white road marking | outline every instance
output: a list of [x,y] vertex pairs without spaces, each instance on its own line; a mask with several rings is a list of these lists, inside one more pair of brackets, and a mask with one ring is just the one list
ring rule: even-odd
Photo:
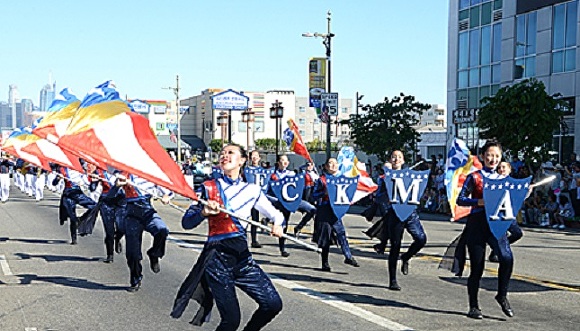
[[324,294],[298,284],[294,282],[272,276],[270,276],[274,282],[295,292],[300,293],[308,297],[319,301],[359,317],[377,325],[384,327],[388,330],[397,331],[412,331],[413,329],[383,317],[361,308],[353,304],[331,295]]
[[9,276],[13,275],[11,271],[7,261],[4,255],[0,255],[0,266],[4,275]]

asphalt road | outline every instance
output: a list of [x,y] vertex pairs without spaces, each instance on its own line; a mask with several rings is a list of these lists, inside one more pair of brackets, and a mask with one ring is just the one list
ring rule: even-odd
[[[467,306],[466,279],[453,276],[450,272],[438,268],[439,261],[447,246],[462,229],[463,225],[450,222],[438,215],[421,215],[429,241],[419,256],[410,261],[410,275],[397,275],[402,292],[389,291],[386,266],[387,255],[378,255],[371,249],[374,243],[361,232],[371,225],[353,212],[344,218],[352,251],[362,267],[356,268],[344,264],[340,249],[333,247],[330,259],[332,273],[321,271],[319,254],[289,243],[289,258],[280,257],[276,239],[261,233],[259,238],[264,247],[252,250],[255,259],[272,278],[283,299],[284,309],[265,330],[492,330],[577,330],[580,323],[580,233],[573,230],[558,230],[524,227],[524,238],[513,246],[516,262],[509,297],[516,316],[512,318],[505,317],[493,298],[497,287],[496,264],[488,262],[480,292],[480,303],[485,317],[482,321],[466,318]],[[126,292],[129,276],[124,255],[116,255],[114,264],[105,264],[102,225],[98,222],[93,235],[79,239],[79,245],[69,246],[68,226],[58,225],[58,196],[46,190],[45,200],[38,203],[11,187],[11,199],[0,207],[0,330],[53,330],[214,330],[220,317],[214,308],[211,321],[200,328],[188,324],[198,306],[192,302],[181,319],[173,319],[169,315],[177,289],[193,265],[206,238],[207,230],[205,224],[192,231],[184,231],[180,225],[182,212],[174,208],[153,203],[171,230],[166,256],[161,260],[161,273],[152,274],[145,253],[143,287],[136,293]],[[256,308],[255,303],[238,290],[242,313],[242,326]],[[151,244],[151,236],[145,232],[143,253]],[[410,245],[410,236],[404,234],[403,251]],[[178,199],[175,204],[187,207],[186,199]],[[300,215],[294,215],[290,224],[296,224]]]

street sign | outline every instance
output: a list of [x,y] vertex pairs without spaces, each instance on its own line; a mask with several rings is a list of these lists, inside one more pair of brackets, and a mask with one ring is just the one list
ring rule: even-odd
[[232,110],[236,111],[241,110],[247,110],[248,108],[249,98],[241,93],[235,91],[230,89],[223,92],[216,94],[211,97],[212,101],[212,105],[213,109],[228,110]]
[[324,106],[324,107],[328,107],[328,115],[331,116],[337,116],[338,114],[338,93],[333,92],[335,93],[322,93],[321,96],[321,101]]

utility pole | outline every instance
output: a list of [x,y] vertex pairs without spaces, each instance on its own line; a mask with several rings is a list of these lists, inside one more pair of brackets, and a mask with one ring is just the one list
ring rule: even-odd
[[175,95],[176,103],[176,120],[177,140],[177,150],[176,152],[177,162],[181,162],[181,132],[180,121],[179,90],[180,90],[179,83],[179,75],[176,75],[176,87],[168,87],[163,89],[168,89],[173,91]]

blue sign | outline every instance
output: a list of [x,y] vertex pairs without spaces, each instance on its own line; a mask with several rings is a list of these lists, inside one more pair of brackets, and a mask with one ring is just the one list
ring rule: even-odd
[[385,173],[384,181],[389,195],[389,199],[396,214],[400,221],[403,222],[415,211],[426,188],[429,176],[429,170],[422,171],[418,171],[406,169],[398,170],[392,170],[385,167],[384,169]]
[[506,177],[502,179],[490,179],[484,176],[483,179],[483,198],[485,202],[485,211],[490,229],[494,237],[498,239],[505,235],[512,222],[516,221],[516,216],[521,208],[527,195],[532,177],[521,179],[517,179],[510,177]]
[[242,94],[230,89],[212,96],[212,109],[229,110],[247,110],[249,102],[249,97]]
[[176,130],[178,126],[177,125],[176,123],[166,123],[166,128],[171,131],[172,131]]
[[302,199],[303,190],[305,185],[305,181],[304,174],[299,174],[295,176],[287,176],[279,180],[270,182],[270,186],[276,197],[280,202],[287,210],[291,212],[295,212],[298,208]]
[[148,114],[150,110],[149,111],[150,106],[149,104],[143,101],[139,100],[134,100],[129,103],[130,106],[135,112],[143,114]]
[[260,167],[248,166],[244,168],[244,172],[246,179],[247,183],[253,183],[261,186],[263,192],[266,193],[268,186],[269,181],[272,174],[275,170],[274,168],[266,169]]
[[356,192],[358,181],[358,177],[348,177],[342,175],[338,176],[327,176],[326,183],[329,200],[332,209],[337,218],[340,219],[344,216],[350,207],[351,202]]

